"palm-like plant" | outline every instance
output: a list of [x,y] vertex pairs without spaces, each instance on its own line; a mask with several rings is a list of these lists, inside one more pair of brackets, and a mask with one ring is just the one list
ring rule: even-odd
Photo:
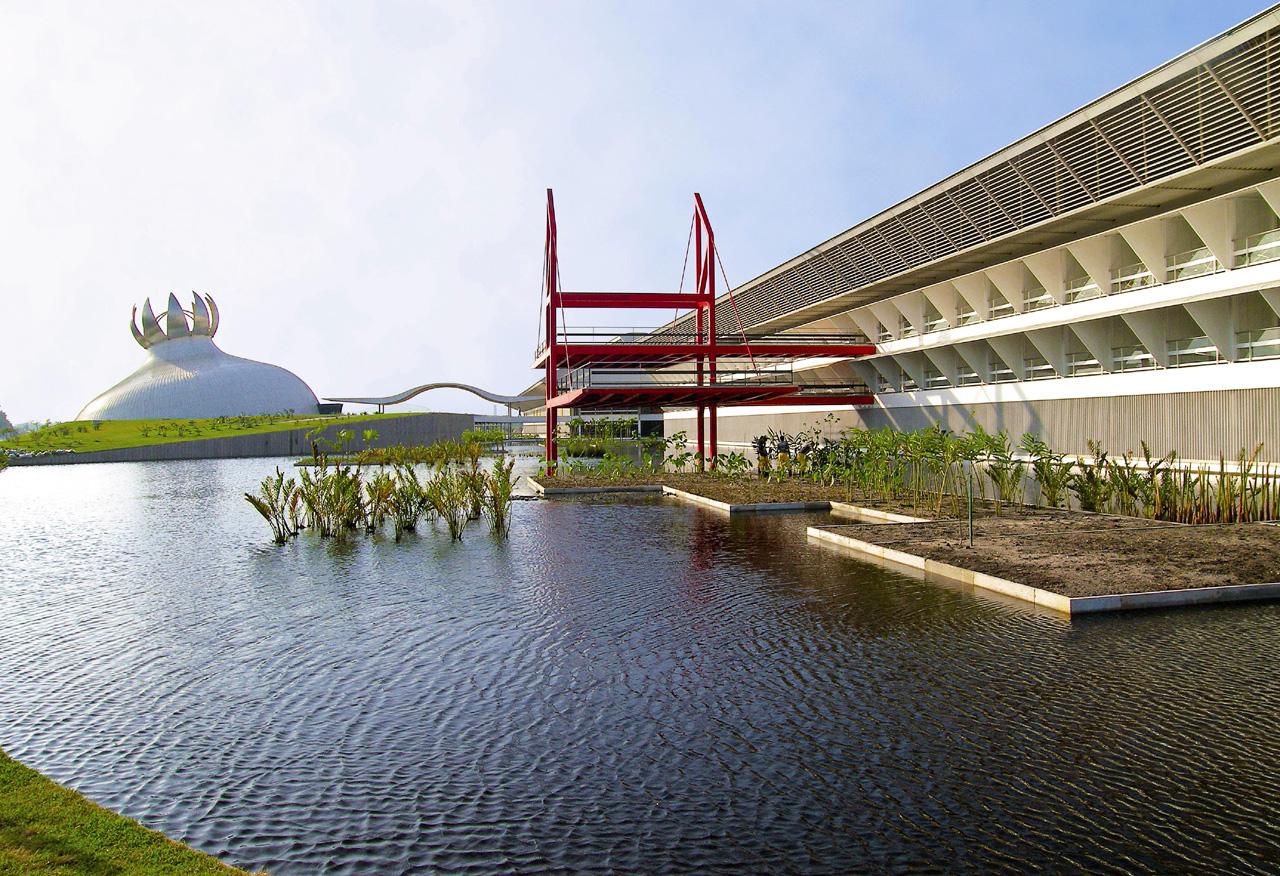
[[512,506],[515,480],[512,475],[514,460],[495,459],[491,471],[485,476],[486,498],[485,512],[493,532],[500,536],[505,536],[509,533],[510,523],[510,512]]
[[257,495],[245,493],[245,498],[267,521],[271,527],[275,543],[283,544],[292,536],[296,534],[296,500],[297,486],[293,478],[286,479],[282,471],[277,468],[275,477],[268,477],[263,480]]

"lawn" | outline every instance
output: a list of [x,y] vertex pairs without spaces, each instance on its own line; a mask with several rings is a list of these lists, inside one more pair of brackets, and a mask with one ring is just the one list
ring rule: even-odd
[[262,433],[320,426],[337,426],[353,430],[355,447],[361,445],[360,434],[363,429],[377,429],[377,420],[413,414],[378,414],[319,416],[298,416],[276,414],[187,420],[144,420],[76,421],[47,425],[36,431],[0,440],[0,448],[28,451],[68,450],[83,452],[173,443],[211,438]]
[[60,786],[0,752],[0,875],[33,873],[64,874],[245,874],[241,870],[222,864],[219,860],[180,844],[125,817],[98,806],[77,793]]

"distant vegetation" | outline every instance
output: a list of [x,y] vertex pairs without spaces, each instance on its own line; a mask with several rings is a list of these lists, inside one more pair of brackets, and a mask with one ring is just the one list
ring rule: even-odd
[[374,414],[323,416],[298,416],[289,411],[274,414],[196,419],[134,420],[50,422],[33,431],[22,434],[11,434],[0,440],[0,449],[34,453],[64,450],[83,452],[174,443],[210,438],[281,431],[303,427],[354,426],[390,417],[409,416],[405,414]]

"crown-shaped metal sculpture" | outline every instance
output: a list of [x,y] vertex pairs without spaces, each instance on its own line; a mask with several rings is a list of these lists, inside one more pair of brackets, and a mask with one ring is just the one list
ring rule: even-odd
[[175,295],[171,293],[168,302],[164,328],[158,322],[148,299],[143,304],[140,330],[137,323],[138,308],[134,306],[131,318],[131,331],[136,341],[145,349],[172,339],[195,336],[213,337],[216,333],[219,321],[218,309],[212,297],[193,292],[193,302],[191,311],[184,311]]

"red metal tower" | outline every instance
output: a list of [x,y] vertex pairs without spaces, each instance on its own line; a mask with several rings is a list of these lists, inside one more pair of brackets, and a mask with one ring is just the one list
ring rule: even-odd
[[[546,461],[550,473],[556,461],[556,429],[560,409],[593,410],[628,408],[696,408],[697,416],[696,442],[699,464],[718,455],[717,412],[720,406],[760,405],[867,404],[873,399],[864,387],[834,381],[795,383],[789,366],[797,359],[815,357],[846,358],[871,355],[876,349],[864,339],[848,335],[803,333],[749,334],[738,319],[733,294],[726,281],[727,302],[737,322],[735,334],[721,338],[716,329],[716,268],[719,262],[714,233],[700,194],[695,193],[691,234],[695,267],[693,292],[563,292],[560,282],[553,192],[548,188],[544,256],[543,320],[545,329],[533,366],[545,370]],[[604,308],[693,310],[692,319],[677,319],[663,327],[641,333],[594,329],[573,329],[560,322],[564,310]]]

